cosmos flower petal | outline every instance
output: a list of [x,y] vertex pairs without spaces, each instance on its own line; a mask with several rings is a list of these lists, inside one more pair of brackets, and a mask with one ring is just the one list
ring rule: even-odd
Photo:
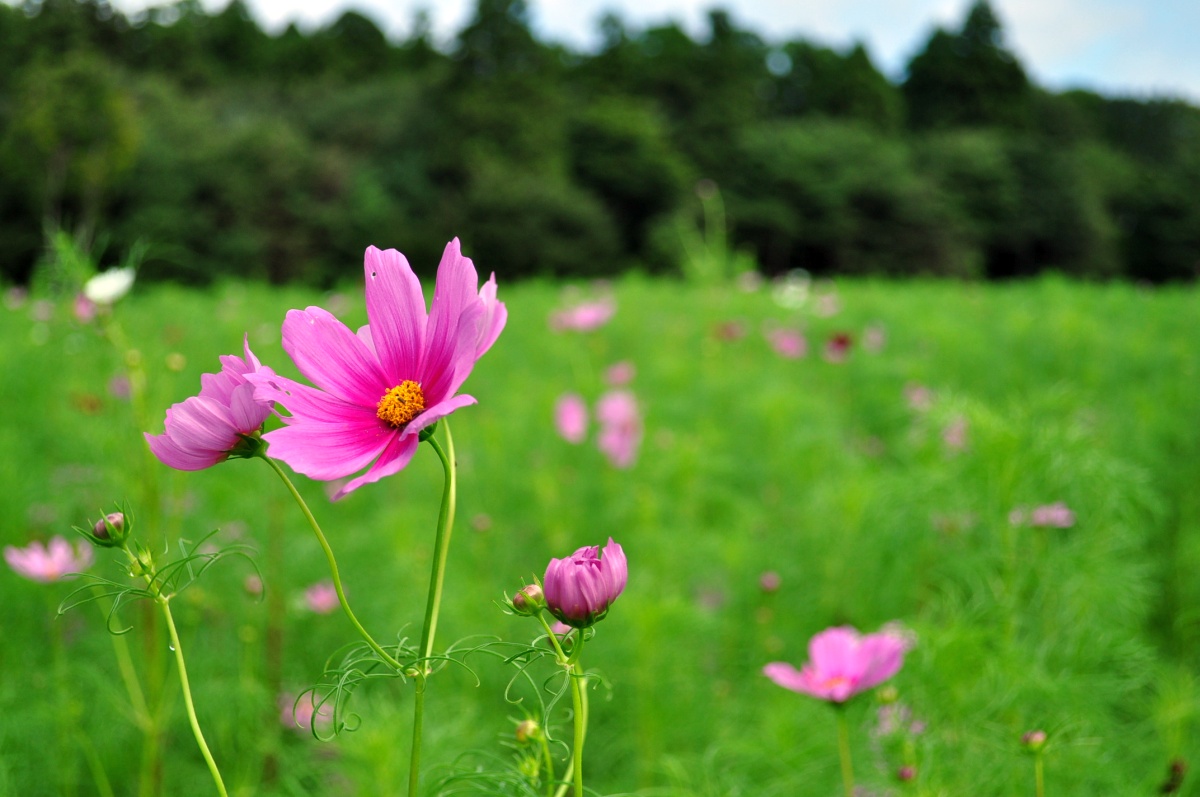
[[322,423],[299,419],[289,425],[264,434],[263,438],[269,445],[268,454],[273,458],[282,460],[297,472],[314,479],[327,480],[342,478],[362,469],[383,452],[397,433],[377,422],[370,427],[351,423]]
[[233,447],[238,441],[237,433],[227,407],[214,399],[202,396],[194,396],[168,409],[164,425],[166,434],[182,447],[193,450],[226,451]]
[[219,463],[227,458],[227,454],[222,451],[186,449],[166,434],[158,435],[144,433],[144,437],[154,456],[167,466],[178,470],[189,471],[203,470]]
[[506,304],[497,300],[497,286],[495,274],[491,273],[489,280],[482,287],[479,293],[485,312],[476,348],[475,356],[476,360],[489,350],[499,336],[506,324],[507,318]]
[[255,385],[254,399],[261,402],[275,402],[286,407],[293,415],[283,419],[285,423],[293,423],[295,419],[323,423],[357,423],[365,426],[377,422],[375,406],[354,404],[293,380],[275,375],[263,376],[247,376],[248,381]]
[[380,250],[373,246],[367,248],[364,260],[367,311],[376,352],[390,387],[406,379],[413,379],[417,373],[424,348],[426,329],[426,314],[424,298],[419,281],[405,257],[394,249]]
[[779,686],[793,691],[808,692],[808,683],[801,673],[793,665],[782,662],[773,662],[764,666],[763,673]]
[[847,675],[856,668],[856,655],[859,643],[859,635],[853,629],[846,627],[835,627],[816,635],[811,641],[809,647],[810,659],[822,672],[835,675]]
[[404,429],[403,435],[407,436],[416,434],[460,408],[477,403],[475,398],[467,394],[460,394],[444,401],[428,409],[412,420]]
[[334,495],[334,500],[338,500],[364,484],[372,483],[402,470],[412,458],[419,445],[419,438],[415,435],[405,437],[396,436],[367,472],[349,482]]
[[292,310],[287,313],[282,330],[283,346],[302,374],[319,388],[350,403],[373,404],[394,384],[389,383],[373,353],[339,320],[323,308],[311,306],[303,310]]
[[446,247],[439,265],[434,297],[431,305],[427,333],[427,347],[420,371],[422,387],[438,402],[464,382],[470,367],[458,379],[458,372],[466,359],[472,364],[486,311],[477,293],[478,277],[472,261],[461,255],[459,240],[455,237]]

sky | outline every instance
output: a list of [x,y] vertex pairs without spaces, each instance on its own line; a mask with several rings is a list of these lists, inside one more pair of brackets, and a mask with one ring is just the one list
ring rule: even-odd
[[[1087,88],[1111,95],[1146,97],[1179,97],[1200,105],[1200,1],[1186,0],[990,0],[1005,30],[1006,42],[1038,84],[1053,90]],[[541,39],[557,41],[578,49],[591,49],[597,42],[598,19],[607,11],[615,11],[634,29],[674,20],[699,37],[706,31],[706,10],[717,5],[728,10],[737,24],[774,43],[801,37],[840,49],[859,41],[866,45],[877,66],[892,79],[902,80],[906,63],[923,45],[936,25],[956,30],[974,0],[654,0],[527,0],[535,30]],[[436,38],[447,43],[472,15],[473,0],[246,0],[253,13],[266,28],[275,33],[294,20],[307,30],[329,23],[348,8],[372,17],[387,34],[399,40],[408,35],[416,9],[428,8]],[[143,0],[110,0],[116,8],[129,12],[160,3]],[[206,8],[221,9],[228,0],[201,0]]]

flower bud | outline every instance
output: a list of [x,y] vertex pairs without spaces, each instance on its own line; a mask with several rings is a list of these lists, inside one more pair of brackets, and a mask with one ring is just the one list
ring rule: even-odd
[[611,605],[621,593],[626,585],[628,574],[626,558],[621,547],[610,538],[602,553],[597,545],[578,549],[568,558],[550,560],[543,581],[547,608],[560,621],[575,628],[586,628],[603,618]]
[[103,547],[117,548],[123,546],[129,532],[125,515],[121,512],[113,512],[96,521],[90,528],[75,528],[94,544]]
[[532,741],[538,741],[541,737],[541,729],[539,724],[533,719],[526,719],[518,724],[515,732],[515,736],[518,743],[525,744]]
[[515,611],[519,614],[528,616],[538,614],[546,605],[542,588],[536,584],[531,584],[525,586],[512,597],[512,605]]
[[1022,744],[1031,752],[1040,752],[1044,747],[1047,740],[1047,734],[1042,730],[1038,729],[1029,731],[1022,735],[1021,740]]

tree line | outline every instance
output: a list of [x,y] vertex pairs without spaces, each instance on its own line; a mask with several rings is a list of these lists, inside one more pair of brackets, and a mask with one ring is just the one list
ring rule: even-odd
[[837,50],[804,39],[772,43],[713,9],[706,34],[694,38],[674,23],[634,30],[616,15],[602,19],[599,49],[584,53],[534,37],[524,0],[483,0],[448,48],[433,45],[428,19],[418,14],[406,41],[390,41],[370,18],[350,10],[323,29],[266,34],[239,0],[215,14],[188,0],[127,17],[100,0],[44,0],[0,8],[0,269],[6,282],[28,281],[52,229],[67,229],[114,259],[141,240],[147,247],[146,276],[201,283],[226,275],[326,285],[354,273],[366,243],[401,248],[419,270],[433,267],[446,240],[457,234],[482,267],[505,275],[588,276],[678,269],[681,233],[702,223],[697,184],[723,199],[731,244],[750,253],[768,275],[802,267],[816,274],[936,275],[1001,278],[1054,270],[1080,276],[1160,281],[1195,277],[1200,261],[1200,110],[1177,99],[1108,97],[1088,91],[1051,92],[1034,84],[1004,41],[1002,26],[985,0],[974,5],[956,29],[936,29],[896,84],[881,74],[863,45]]

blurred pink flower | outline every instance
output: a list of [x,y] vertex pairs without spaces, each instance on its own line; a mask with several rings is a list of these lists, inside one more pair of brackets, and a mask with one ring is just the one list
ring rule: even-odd
[[630,361],[624,360],[613,364],[605,372],[605,380],[610,386],[617,387],[623,386],[628,384],[633,380],[636,375],[636,366]]
[[959,415],[954,417],[950,423],[945,427],[942,433],[943,440],[947,447],[955,451],[960,451],[966,448],[968,443],[968,422],[965,416]]
[[557,621],[551,625],[551,631],[558,636],[562,636],[570,633],[573,629],[566,624],[560,621]]
[[809,643],[809,660],[800,671],[788,663],[776,662],[766,665],[763,671],[766,676],[782,687],[836,703],[840,703],[889,679],[900,669],[907,646],[903,639],[890,633],[884,632],[862,636],[851,627],[834,627],[817,634]]
[[75,298],[73,305],[73,313],[77,321],[81,323],[89,323],[94,320],[97,313],[97,304],[80,292]]
[[245,437],[257,432],[272,410],[271,402],[256,398],[256,387],[247,380],[258,375],[272,376],[274,372],[261,364],[249,348],[248,337],[244,340],[244,358],[229,354],[221,357],[222,370],[218,373],[201,375],[201,392],[167,409],[164,434],[159,435],[143,434],[153,454],[167,466],[184,471],[202,470],[222,462],[232,454],[245,450]]
[[554,418],[556,427],[561,437],[572,444],[579,444],[585,439],[588,425],[588,412],[586,404],[582,397],[574,393],[567,393],[559,397],[554,408]]
[[614,390],[603,395],[597,403],[596,412],[597,421],[600,427],[598,438],[598,447],[615,467],[624,469],[632,466],[636,458],[643,434],[643,426],[636,399],[633,394],[625,390]]
[[550,325],[553,330],[558,331],[570,330],[584,332],[592,331],[601,327],[610,321],[616,311],[616,302],[611,296],[577,304],[565,309],[554,312],[550,317]]
[[561,559],[552,559],[548,565],[543,580],[543,588],[547,609],[561,622],[576,628],[588,627],[603,618],[611,605],[624,590],[628,577],[627,561],[621,546],[610,538],[601,553],[599,546],[588,546],[577,549],[571,556]]
[[31,315],[34,321],[47,322],[53,319],[55,310],[53,302],[45,299],[40,299],[33,302],[31,309]]
[[122,400],[129,400],[131,396],[131,385],[127,376],[121,374],[111,377],[107,384],[107,388],[110,395],[115,398]]
[[1032,510],[1030,517],[1030,525],[1040,527],[1067,528],[1074,526],[1075,521],[1075,514],[1064,502],[1060,501],[1052,504],[1038,507]]
[[931,389],[923,385],[909,382],[904,388],[904,396],[910,408],[918,412],[924,412],[929,410],[932,406],[934,397]]
[[773,328],[764,329],[764,335],[771,347],[778,355],[787,359],[797,359],[805,357],[808,352],[808,342],[801,330],[789,328]]
[[9,566],[18,574],[28,579],[45,583],[58,581],[72,573],[83,571],[92,564],[94,554],[91,545],[81,540],[73,547],[64,537],[55,535],[46,546],[38,541],[32,542],[24,548],[5,546],[4,557]]
[[886,344],[887,336],[885,327],[880,324],[872,324],[865,329],[862,339],[863,348],[870,353],[878,353],[882,351]]
[[837,314],[841,311],[841,302],[835,285],[831,283],[820,287],[816,293],[815,298],[815,306],[814,310],[815,314],[821,317],[831,317]]
[[775,571],[765,571],[760,575],[759,582],[760,589],[765,593],[773,593],[777,591],[781,584],[781,576]]
[[826,361],[833,363],[843,363],[847,358],[852,345],[852,337],[847,333],[841,332],[833,335],[826,343],[823,354]]
[[368,247],[365,254],[366,302],[370,324],[354,333],[325,309],[315,306],[288,312],[282,328],[283,347],[315,388],[278,376],[253,377],[256,399],[277,402],[291,413],[281,418],[285,426],[264,435],[270,455],[310,478],[325,481],[337,480],[367,467],[366,472],[345,484],[334,496],[340,498],[362,486],[398,472],[408,464],[418,447],[420,432],[461,407],[476,403],[472,396],[457,393],[478,360],[492,346],[506,324],[506,306],[497,300],[495,276],[480,288],[473,261],[462,256],[457,237],[446,246],[438,270],[433,300],[428,315],[419,281],[401,252]]
[[309,586],[304,593],[305,604],[310,611],[320,614],[330,614],[339,607],[339,599],[335,588],[331,581],[325,580]]
[[316,715],[315,729],[319,732],[327,730],[333,721],[331,704],[323,703],[318,711],[314,704],[314,694],[311,690],[301,695],[298,699],[292,695],[287,693],[281,694],[278,699],[278,704],[280,711],[280,722],[286,727],[292,728],[301,733],[308,731],[314,727],[314,711]]

